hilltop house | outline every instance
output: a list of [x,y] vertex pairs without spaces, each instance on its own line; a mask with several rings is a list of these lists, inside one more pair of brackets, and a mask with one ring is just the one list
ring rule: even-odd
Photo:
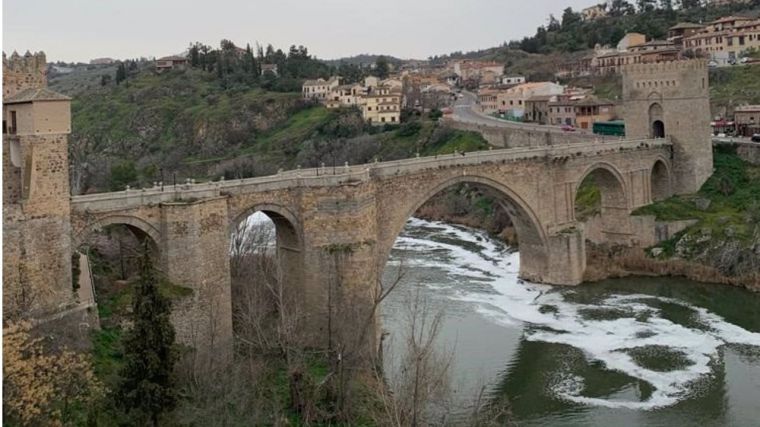
[[368,91],[367,95],[363,96],[363,105],[362,112],[364,120],[371,125],[396,124],[400,123],[401,89],[380,85]]
[[302,92],[303,99],[308,100],[312,100],[325,101],[329,99],[330,92],[338,86],[340,82],[340,77],[334,76],[327,80],[321,78],[314,80],[307,80],[303,83]]
[[261,74],[263,75],[266,73],[270,73],[274,75],[274,76],[278,76],[278,69],[277,64],[273,64],[265,63],[261,65]]
[[178,56],[168,56],[157,59],[155,65],[157,71],[161,71],[174,69],[181,68],[179,69],[185,68],[188,64],[188,59],[182,56]]

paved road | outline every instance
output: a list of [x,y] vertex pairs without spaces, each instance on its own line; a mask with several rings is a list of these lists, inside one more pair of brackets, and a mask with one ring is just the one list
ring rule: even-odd
[[[496,118],[478,111],[477,96],[469,91],[462,91],[463,97],[455,101],[453,108],[452,119],[462,122],[509,128],[547,132],[553,132],[562,133],[564,132],[559,126],[540,125],[525,123],[513,122]],[[580,129],[575,129],[579,133],[591,133]]]

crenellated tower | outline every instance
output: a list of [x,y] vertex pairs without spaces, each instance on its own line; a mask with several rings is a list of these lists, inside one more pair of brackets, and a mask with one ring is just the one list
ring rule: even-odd
[[28,51],[22,56],[14,51],[9,58],[3,51],[3,99],[13,96],[23,90],[31,88],[39,88],[47,86],[47,64],[44,52],[40,52],[32,53]]
[[689,60],[644,64],[633,64],[623,68],[623,93],[626,136],[630,138],[669,138],[673,145],[673,190],[676,194],[695,193],[713,173],[713,161],[710,122],[709,83],[707,61],[702,59]]
[[72,284],[70,222],[70,202],[68,156],[68,135],[71,129],[70,98],[46,88],[45,55],[41,52],[22,56],[15,53],[9,57],[3,56],[3,237],[3,298],[7,314],[20,313],[36,317],[60,312],[76,304],[76,298]]

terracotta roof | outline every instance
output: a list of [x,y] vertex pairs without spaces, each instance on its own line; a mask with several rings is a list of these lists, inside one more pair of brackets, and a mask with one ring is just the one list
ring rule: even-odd
[[681,22],[669,28],[669,30],[688,29],[695,29],[704,28],[704,26],[699,24],[696,24],[688,22]]
[[745,17],[741,16],[726,16],[728,17],[723,17],[716,20],[710,23],[711,24],[715,24],[729,22],[737,21],[752,20],[752,18]]
[[72,98],[46,88],[30,88],[22,91],[2,101],[4,104],[32,102],[37,101],[47,101],[70,100]]
[[187,58],[182,56],[174,55],[170,56],[168,56],[157,59],[159,61],[187,61]]
[[526,99],[526,102],[547,102],[549,101],[557,95],[545,95],[543,96],[534,96],[530,98]]
[[584,106],[607,105],[614,105],[614,102],[606,99],[600,98],[590,97],[586,97],[586,98],[576,101],[574,105]]

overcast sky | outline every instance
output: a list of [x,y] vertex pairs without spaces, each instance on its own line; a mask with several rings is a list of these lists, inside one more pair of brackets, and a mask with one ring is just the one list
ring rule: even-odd
[[182,52],[191,41],[199,41],[216,46],[223,37],[243,46],[248,42],[270,43],[286,51],[291,44],[307,46],[310,52],[320,58],[331,59],[363,53],[382,53],[404,58],[426,58],[430,55],[492,47],[506,41],[533,34],[537,26],[545,24],[549,13],[558,16],[568,5],[577,10],[597,2],[593,0],[270,0],[215,0],[199,2],[190,0],[3,0],[3,49],[6,53],[45,50],[49,61],[86,61],[99,57],[127,58],[161,56]]

